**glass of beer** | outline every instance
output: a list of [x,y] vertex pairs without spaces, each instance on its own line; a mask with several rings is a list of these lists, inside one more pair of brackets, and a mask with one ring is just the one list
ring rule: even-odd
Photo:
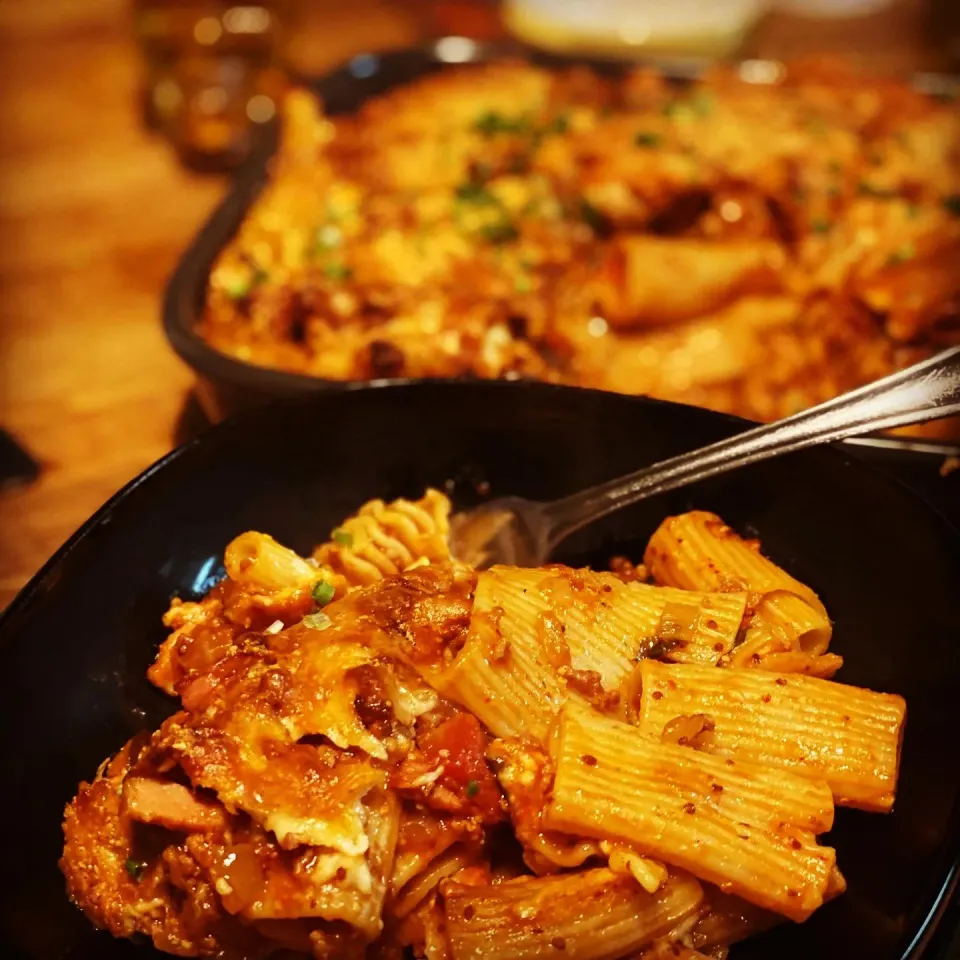
[[133,0],[135,30],[143,55],[142,109],[147,124],[167,136],[186,165],[206,169],[226,169],[238,163],[248,153],[256,127],[272,119],[284,82],[278,59],[285,22],[292,0],[271,0],[244,4],[206,0]]

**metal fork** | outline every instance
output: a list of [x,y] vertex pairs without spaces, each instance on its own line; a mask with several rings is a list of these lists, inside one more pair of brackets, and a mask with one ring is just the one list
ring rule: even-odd
[[547,561],[557,546],[570,534],[593,521],[640,500],[762,460],[815,445],[875,431],[913,424],[960,413],[960,346],[785,419],[766,424],[555,501],[539,502],[517,497],[502,497],[455,516],[450,527],[453,556],[481,567],[501,563],[535,567]]

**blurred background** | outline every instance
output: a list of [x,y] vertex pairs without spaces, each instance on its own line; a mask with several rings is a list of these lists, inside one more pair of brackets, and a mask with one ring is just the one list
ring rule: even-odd
[[285,0],[245,4],[192,0],[0,0],[0,427],[4,429],[0,502],[0,609],[74,529],[118,488],[202,424],[190,397],[191,375],[166,346],[158,319],[163,285],[182,251],[229,186],[230,172],[243,160],[292,78],[324,72],[359,51],[399,47],[433,35],[456,34],[489,39],[511,36],[553,49],[632,57],[656,54],[789,58],[808,53],[840,54],[873,71],[896,74],[957,70],[960,65],[960,2],[949,0],[509,0]]

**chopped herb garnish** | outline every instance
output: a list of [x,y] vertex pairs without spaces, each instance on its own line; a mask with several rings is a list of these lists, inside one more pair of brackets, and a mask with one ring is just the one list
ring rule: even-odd
[[823,234],[829,232],[831,228],[831,223],[827,220],[822,218],[818,218],[811,221],[810,228],[814,233]]
[[496,111],[489,111],[479,116],[474,125],[474,129],[486,136],[490,136],[501,133],[516,134],[530,130],[530,121],[523,117],[508,117]]
[[570,125],[569,114],[559,114],[553,118],[545,128],[544,132],[548,134],[563,134],[569,131]]
[[523,294],[531,292],[532,288],[532,283],[530,277],[526,275],[521,275],[516,278],[515,284],[515,288],[518,293],[523,293]]
[[134,881],[139,882],[144,874],[147,864],[142,861],[130,858],[126,860],[124,865],[127,873]]
[[640,132],[635,136],[634,141],[635,145],[646,148],[655,148],[659,146],[661,142],[661,137],[657,134],[649,132]]
[[603,233],[608,229],[609,225],[606,217],[585,198],[581,198],[579,202],[578,217],[591,228],[595,233]]
[[479,205],[489,205],[496,204],[497,200],[493,193],[485,186],[481,183],[474,181],[469,181],[459,185],[456,189],[455,194],[457,199],[463,202]]
[[704,117],[710,115],[714,108],[714,99],[710,94],[704,91],[698,91],[690,100],[690,105],[695,113],[699,116]]
[[335,543],[345,547],[351,547],[354,541],[353,536],[349,531],[339,527],[332,530],[331,537]]
[[669,118],[675,116],[678,109],[678,105],[672,101],[663,105],[661,109],[662,115]]
[[332,622],[330,617],[326,614],[323,611],[303,617],[302,624],[310,629],[321,631],[330,627]]
[[472,779],[467,783],[466,790],[466,795],[471,798],[475,797],[479,792],[480,786],[477,780]]
[[501,219],[483,226],[480,231],[481,236],[490,243],[498,245],[516,240],[519,235],[519,233],[515,225],[509,219]]
[[342,262],[332,262],[324,265],[322,269],[324,274],[328,279],[339,282],[347,280],[352,276],[352,270]]
[[316,583],[311,592],[312,597],[319,606],[324,606],[332,600],[335,594],[335,587],[327,581],[321,580]]
[[232,279],[225,284],[223,288],[228,295],[235,299],[241,299],[249,295],[254,287],[263,283],[267,280],[269,276],[267,272],[261,268],[256,267],[248,277],[237,277]]
[[242,299],[249,293],[252,288],[252,284],[250,278],[238,278],[230,281],[224,285],[224,290],[232,299]]
[[326,224],[317,229],[316,240],[316,245],[319,251],[326,251],[334,249],[340,245],[343,238],[340,228],[332,224]]
[[953,194],[944,197],[942,201],[943,208],[954,217],[960,217],[960,194]]
[[912,259],[916,254],[915,246],[911,243],[907,243],[890,255],[887,261],[888,265],[896,265],[904,263]]
[[920,208],[918,204],[914,203],[909,203],[907,206],[906,211],[908,219],[913,220],[917,219],[920,214]]

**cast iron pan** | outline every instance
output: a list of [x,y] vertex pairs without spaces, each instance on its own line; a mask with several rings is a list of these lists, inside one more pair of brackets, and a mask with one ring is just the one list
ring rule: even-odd
[[[100,762],[136,730],[156,725],[174,704],[149,686],[143,674],[164,631],[159,619],[172,595],[195,598],[219,576],[222,549],[232,536],[252,527],[305,552],[366,498],[417,495],[426,486],[453,481],[457,505],[476,501],[476,485],[489,482],[491,492],[554,497],[727,435],[742,426],[740,421],[679,405],[532,383],[432,383],[332,390],[252,412],[214,429],[155,465],[109,502],[49,562],[0,620],[4,831],[0,894],[0,956],[33,959],[147,957],[152,952],[95,932],[66,900],[58,866],[61,810],[81,778],[91,778]],[[943,518],[901,487],[835,449],[803,452],[641,504],[581,532],[562,552],[560,560],[601,565],[615,552],[637,557],[662,516],[693,507],[715,510],[744,533],[760,533],[768,553],[819,592],[835,621],[834,649],[847,659],[840,679],[906,696],[909,713],[896,811],[887,817],[840,809],[832,835],[850,891],[802,926],[788,926],[734,948],[733,958],[898,960],[949,956],[949,930],[942,916],[955,880],[960,849],[960,750],[956,714],[960,680],[960,537]]]

